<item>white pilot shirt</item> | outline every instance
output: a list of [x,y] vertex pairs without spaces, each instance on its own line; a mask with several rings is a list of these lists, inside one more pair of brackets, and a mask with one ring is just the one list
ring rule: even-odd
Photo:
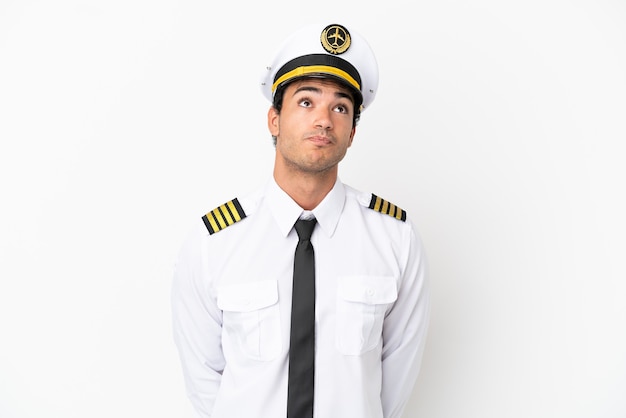
[[[286,416],[291,298],[294,253],[298,238],[293,226],[304,211],[272,180],[256,194],[238,200],[246,217],[212,234],[201,220],[183,245],[175,269],[172,292],[174,339],[179,351],[188,395],[199,417],[224,418],[277,418]],[[429,296],[425,255],[419,238],[412,224],[368,208],[372,195],[354,190],[337,180],[334,187],[320,204],[312,211],[318,222],[311,238],[315,253],[316,273],[316,329],[314,417],[400,418],[417,377],[425,342],[429,313]]]

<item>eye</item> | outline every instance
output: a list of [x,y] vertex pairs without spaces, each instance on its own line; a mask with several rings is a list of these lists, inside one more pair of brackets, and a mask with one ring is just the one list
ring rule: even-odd
[[299,100],[298,105],[307,108],[312,106],[311,100],[307,98],[303,98]]
[[346,105],[340,104],[336,106],[335,106],[333,110],[336,112],[344,114],[346,114],[349,112],[349,108]]

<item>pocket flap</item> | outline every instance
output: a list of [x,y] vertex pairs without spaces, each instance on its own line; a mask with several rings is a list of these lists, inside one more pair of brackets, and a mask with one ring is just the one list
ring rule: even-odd
[[352,302],[357,302],[369,304],[385,304],[394,302],[397,298],[397,287],[395,277],[387,276],[350,276],[340,278],[339,287],[339,293],[344,300]]
[[278,302],[278,289],[276,280],[267,280],[263,281],[242,283],[220,286],[218,289],[217,304],[220,309],[224,311],[247,312],[267,307],[273,305]]

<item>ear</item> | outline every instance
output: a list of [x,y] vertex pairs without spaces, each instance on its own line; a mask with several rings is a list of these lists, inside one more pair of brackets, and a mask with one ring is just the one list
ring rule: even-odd
[[278,136],[279,134],[279,118],[280,118],[279,114],[273,106],[269,108],[267,118],[268,128],[272,136]]

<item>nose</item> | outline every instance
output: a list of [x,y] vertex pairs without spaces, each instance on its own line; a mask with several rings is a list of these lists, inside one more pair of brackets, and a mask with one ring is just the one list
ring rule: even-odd
[[314,120],[315,128],[327,130],[332,128],[332,117],[331,119],[332,110],[325,106],[321,106],[315,109],[315,116]]

